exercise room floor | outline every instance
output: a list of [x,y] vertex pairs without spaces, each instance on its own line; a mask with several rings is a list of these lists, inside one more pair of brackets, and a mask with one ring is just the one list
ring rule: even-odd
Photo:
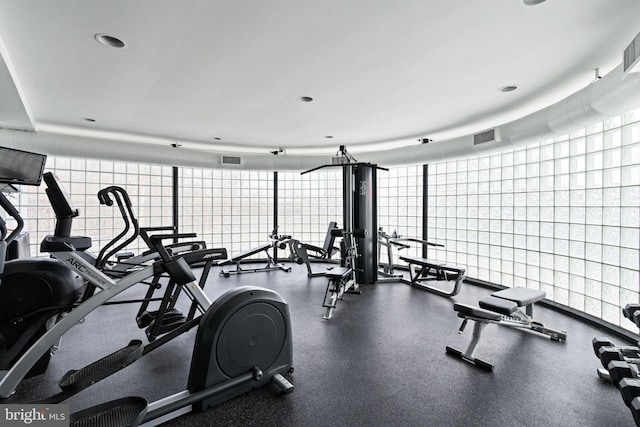
[[[595,373],[600,364],[590,347],[593,336],[609,336],[594,327],[547,308],[535,306],[534,317],[549,327],[567,331],[567,342],[555,342],[535,333],[491,325],[486,327],[475,354],[496,366],[491,374],[444,353],[447,345],[465,350],[473,329],[470,323],[462,336],[457,333],[461,322],[452,308],[455,302],[474,304],[481,298],[490,294],[489,290],[465,284],[457,297],[447,298],[399,283],[383,283],[361,287],[362,295],[345,295],[329,321],[323,319],[322,301],[326,285],[324,277],[307,278],[304,266],[294,265],[291,273],[275,271],[220,277],[216,268],[211,272],[205,291],[213,299],[230,289],[242,285],[255,285],[275,290],[288,302],[291,314],[295,371],[290,377],[296,388],[291,395],[279,395],[275,384],[253,391],[202,413],[186,415],[165,424],[172,426],[545,426],[633,426],[634,422],[617,389],[602,382]],[[36,399],[57,392],[57,381],[68,369],[77,369],[125,345],[133,338],[146,339],[135,323],[136,305],[100,307],[65,336],[46,373],[38,378],[27,380],[7,403]],[[68,401],[73,412],[104,401],[127,396],[142,396],[152,401],[183,390],[186,382],[195,330],[171,342],[109,378],[85,390]],[[129,297],[141,294],[146,290],[141,286],[122,295]]]

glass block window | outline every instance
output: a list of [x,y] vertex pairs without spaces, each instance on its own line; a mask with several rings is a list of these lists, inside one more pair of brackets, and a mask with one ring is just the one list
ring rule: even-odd
[[[273,173],[261,171],[179,168],[179,204],[180,232],[187,233],[192,232],[207,243],[207,247],[225,247],[230,256],[241,253],[270,241],[269,236],[273,228]],[[265,257],[262,252],[256,257]]]
[[637,328],[621,315],[621,308],[628,303],[639,303],[640,235],[640,109],[628,113],[554,139],[545,140],[511,150],[485,156],[429,165],[428,210],[428,235],[438,237],[446,246],[435,251],[434,257],[467,266],[467,276],[507,286],[522,286],[546,291],[547,298],[631,330]]
[[[428,165],[427,240],[443,244],[443,248],[428,248],[428,256],[467,267],[467,276],[508,286],[521,286],[545,290],[548,298],[634,331],[635,327],[621,316],[621,306],[639,301],[640,269],[640,109],[561,136],[495,154]],[[179,212],[181,232],[196,232],[210,247],[224,246],[232,255],[267,242],[274,225],[273,172],[179,168]],[[90,236],[96,253],[123,228],[118,209],[100,205],[95,194],[107,185],[120,185],[128,191],[141,226],[167,226],[172,224],[172,167],[165,166],[49,156],[45,169],[55,171],[81,213],[73,225],[73,234]],[[283,172],[278,173],[278,231],[315,245],[322,245],[329,221],[342,223],[342,173],[337,167],[306,174]],[[422,237],[422,166],[406,166],[378,172],[378,224],[384,231],[410,237]],[[40,240],[53,232],[55,220],[43,187],[22,187],[22,192],[10,196],[26,220],[25,231],[30,232],[31,254],[38,257]],[[422,256],[421,247],[417,244],[394,255],[396,264],[398,254]],[[139,253],[147,248],[139,239],[127,249]]]
[[303,175],[295,172],[278,172],[278,215],[279,233],[291,235],[299,241],[322,247],[324,243],[329,222],[336,221],[339,227],[343,227],[342,180],[342,172],[340,168],[320,169]]
[[[394,233],[403,237],[422,238],[422,208],[423,167],[419,166],[407,166],[390,168],[389,171],[381,170],[377,171],[378,193],[378,225],[385,233],[390,235]],[[399,260],[399,255],[422,256],[422,245],[414,242],[405,242],[410,244],[410,248],[404,249],[392,248],[393,264],[403,264]],[[379,254],[381,262],[386,262],[388,258],[387,250],[383,245]]]
[[[79,209],[80,215],[73,220],[72,234],[92,237],[93,244],[91,251],[97,254],[103,246],[123,230],[124,224],[118,208],[101,205],[96,195],[100,189],[113,185],[121,186],[128,192],[135,213],[141,226],[159,226],[172,224],[172,178],[171,167],[110,161],[48,156],[45,170],[54,172],[68,193],[75,208]],[[21,186],[21,192],[14,195],[12,201],[18,208],[25,221],[25,231],[29,233],[32,256],[47,256],[39,253],[39,244],[46,235],[53,234],[55,226],[55,216],[45,192],[45,182],[39,187]],[[138,253],[148,249],[143,241],[139,239],[125,249]]]

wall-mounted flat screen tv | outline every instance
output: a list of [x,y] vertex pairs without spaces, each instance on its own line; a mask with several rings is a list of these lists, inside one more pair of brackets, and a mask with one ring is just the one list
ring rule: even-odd
[[4,183],[22,185],[29,185],[38,186],[41,182],[47,156],[43,154],[30,152],[4,147],[0,147],[0,183]]

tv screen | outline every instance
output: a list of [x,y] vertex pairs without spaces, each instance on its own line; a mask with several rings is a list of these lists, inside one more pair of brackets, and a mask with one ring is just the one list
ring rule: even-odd
[[40,185],[47,156],[43,154],[34,153],[5,147],[0,147],[0,183],[5,183],[23,185],[31,185],[35,186]]

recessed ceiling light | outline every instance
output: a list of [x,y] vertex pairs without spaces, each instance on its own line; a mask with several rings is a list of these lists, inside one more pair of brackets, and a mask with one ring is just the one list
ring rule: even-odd
[[516,85],[506,85],[508,86],[504,86],[498,89],[501,92],[510,92],[514,91],[518,89],[518,86]]
[[301,102],[312,102],[313,100],[313,98],[308,96],[302,96],[298,98]]
[[125,42],[118,38],[104,33],[99,33],[94,36],[95,40],[101,44],[108,47],[117,48],[123,48],[126,46]]
[[528,6],[538,5],[538,4],[542,3],[547,0],[523,0],[523,3]]

